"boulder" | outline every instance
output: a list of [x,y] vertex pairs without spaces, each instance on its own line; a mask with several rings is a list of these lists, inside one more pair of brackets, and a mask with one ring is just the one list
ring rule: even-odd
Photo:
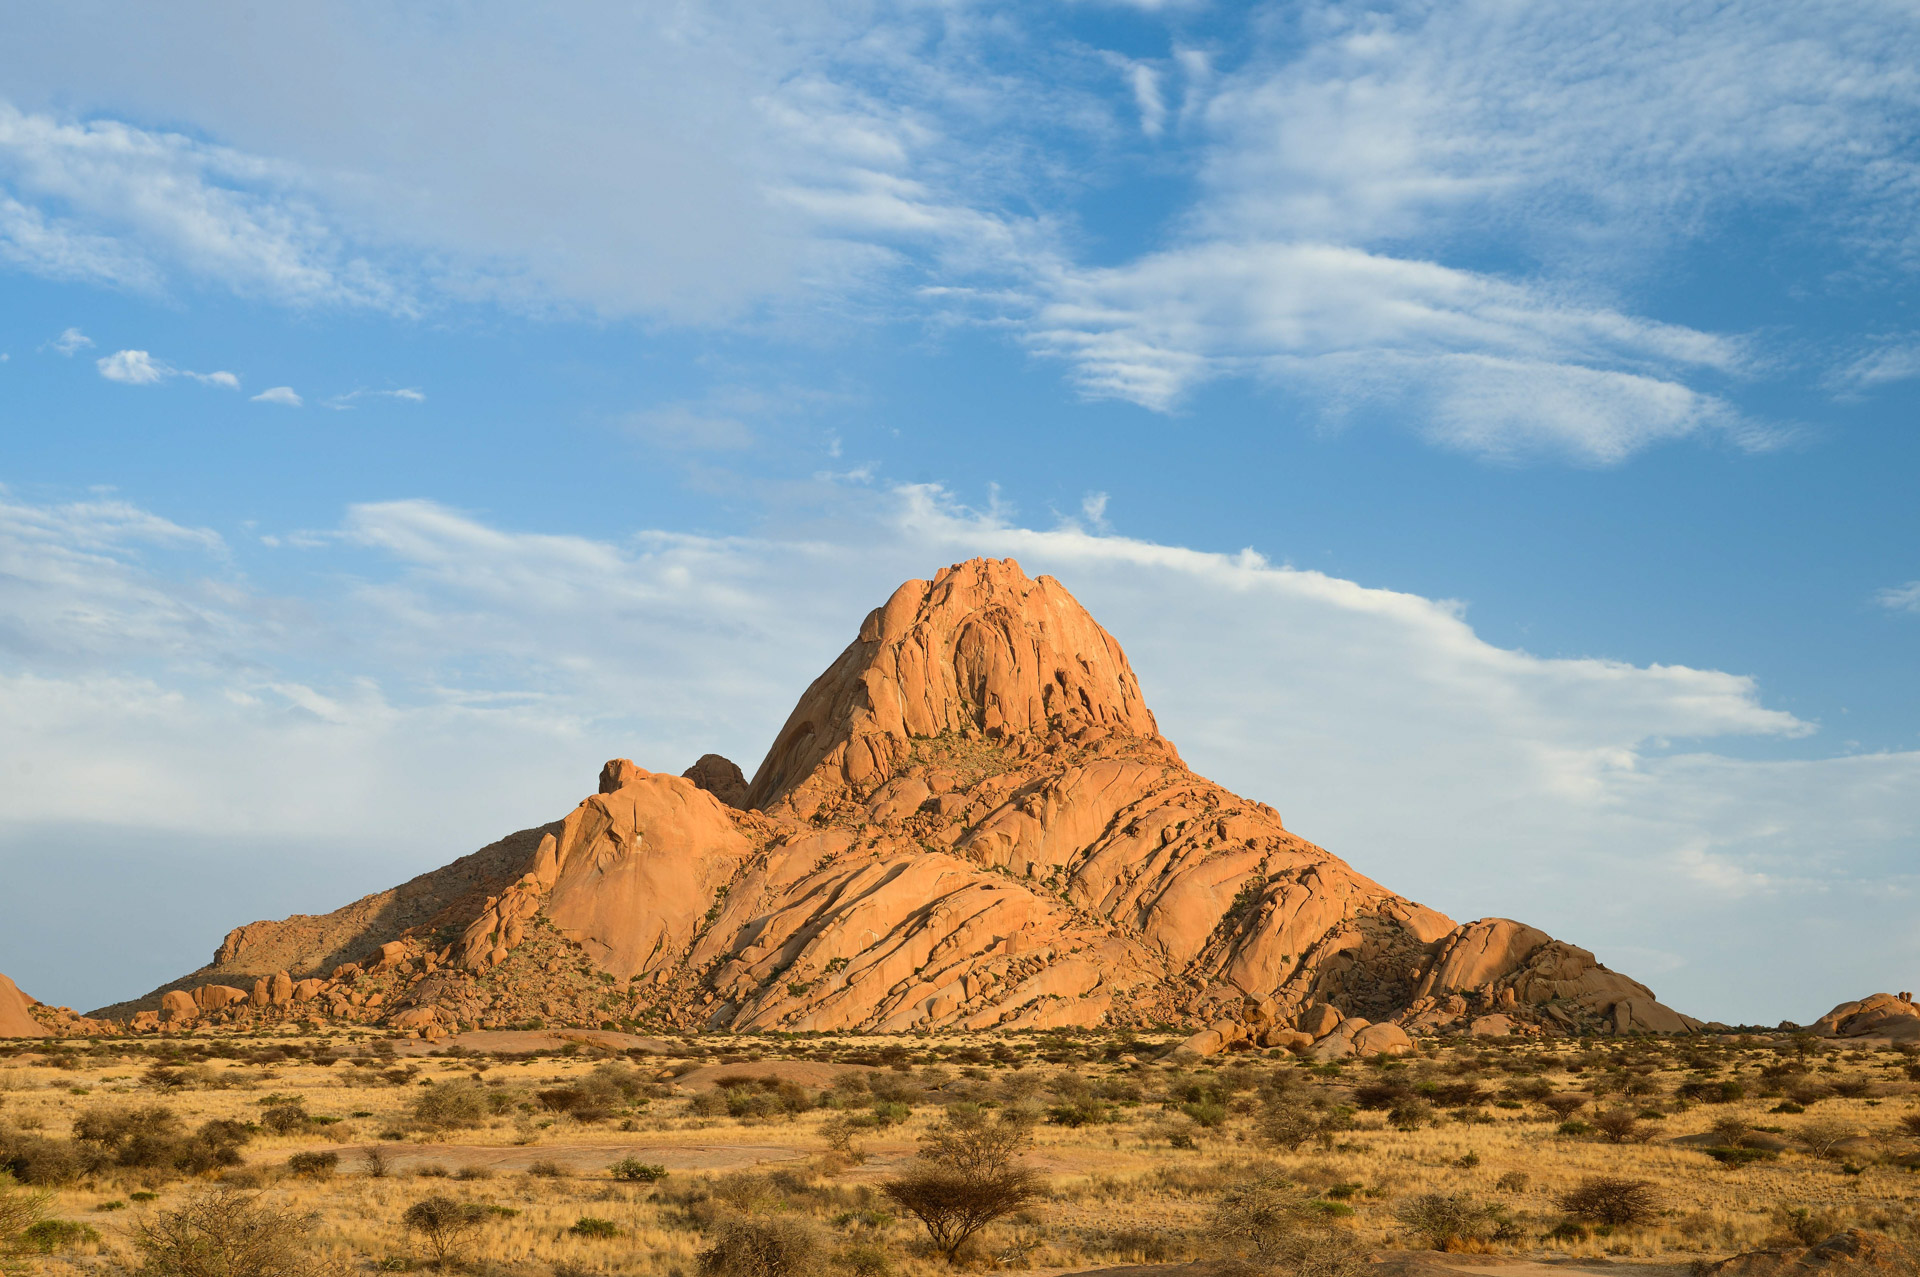
[[1898,1041],[1920,1040],[1920,1006],[1916,1006],[1910,993],[1895,994],[1877,993],[1857,1001],[1842,1003],[1815,1022],[1813,1031],[1823,1036],[1848,1038],[1863,1037],[1883,1037]]
[[718,754],[707,753],[682,774],[699,788],[710,793],[729,807],[745,808],[749,787],[748,782],[738,765]]
[[1469,1022],[1468,1033],[1473,1037],[1504,1037],[1513,1034],[1514,1022],[1509,1016],[1502,1014],[1490,1014],[1476,1017]]
[[1414,1048],[1412,1040],[1400,1026],[1388,1023],[1377,1023],[1366,1026],[1353,1036],[1352,1044],[1355,1054],[1365,1056],[1384,1054],[1397,1056],[1410,1053]]
[[175,988],[162,995],[160,1011],[160,1016],[162,1024],[175,1024],[193,1020],[199,1015],[201,1009],[192,994]]
[[1323,1003],[1311,1004],[1298,1015],[1294,1026],[1315,1040],[1332,1033],[1344,1017],[1338,1009]]
[[1233,1043],[1247,1040],[1247,1027],[1237,1020],[1223,1019],[1196,1033],[1183,1042],[1178,1049],[1192,1052],[1202,1056],[1209,1056],[1219,1053]]
[[215,984],[198,987],[192,994],[192,1001],[203,1011],[213,1011],[237,1004],[247,1002],[248,992],[232,986]]
[[48,1037],[48,1030],[32,1017],[29,1010],[37,1002],[26,995],[6,976],[0,974],[0,1038]]

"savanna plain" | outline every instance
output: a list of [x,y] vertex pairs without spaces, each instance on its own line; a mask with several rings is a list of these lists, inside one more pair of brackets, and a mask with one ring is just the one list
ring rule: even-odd
[[824,1035],[697,1036],[633,1047],[548,1034],[492,1035],[492,1049],[378,1033],[285,1033],[0,1044],[0,1230],[12,1270],[51,1273],[239,1274],[454,1270],[480,1274],[766,1277],[821,1273],[868,1277],[989,1269],[1053,1273],[1152,1265],[1325,1277],[1367,1272],[1509,1271],[1706,1272],[1726,1256],[1772,1247],[1786,1255],[1853,1227],[1911,1246],[1920,1234],[1920,1053],[1913,1045],[1864,1047],[1798,1034],[1587,1040],[1427,1039],[1409,1056],[1317,1062],[1273,1049],[1198,1059],[1162,1040],[1086,1032],[868,1038]]

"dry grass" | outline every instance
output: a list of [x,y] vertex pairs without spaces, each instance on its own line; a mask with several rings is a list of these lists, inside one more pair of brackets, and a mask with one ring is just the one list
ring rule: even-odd
[[[408,1205],[434,1193],[495,1208],[466,1251],[467,1267],[529,1273],[606,1272],[685,1277],[728,1212],[780,1211],[816,1221],[836,1269],[871,1276],[876,1253],[898,1275],[942,1272],[911,1221],[895,1218],[876,1189],[951,1101],[1030,1106],[1040,1118],[1032,1158],[1052,1190],[1045,1205],[991,1229],[985,1250],[1004,1266],[1043,1270],[1183,1259],[1206,1253],[1205,1217],[1225,1188],[1274,1168],[1321,1198],[1369,1250],[1413,1245],[1394,1210],[1422,1192],[1464,1193],[1501,1209],[1508,1225],[1487,1246],[1516,1253],[1682,1259],[1730,1253],[1790,1234],[1859,1223],[1911,1236],[1920,1218],[1920,1145],[1900,1124],[1917,1106],[1913,1056],[1789,1042],[1436,1045],[1412,1060],[1311,1070],[1290,1057],[1170,1063],[1155,1048],[1095,1035],[1017,1035],[1007,1038],[694,1039],[679,1058],[638,1060],[641,1089],[602,1120],[578,1121],[538,1095],[582,1083],[602,1061],[592,1051],[527,1058],[382,1057],[377,1039],[223,1038],[20,1047],[0,1059],[0,1125],[62,1140],[93,1105],[167,1104],[188,1128],[213,1118],[259,1124],[270,1097],[292,1097],[323,1123],[293,1134],[258,1133],[224,1178],[318,1217],[315,1241],[350,1271],[404,1270],[423,1258],[398,1221]],[[822,1122],[871,1111],[876,1096],[857,1087],[810,1111],[735,1119],[673,1081],[676,1070],[748,1057],[848,1060],[911,1114],[855,1140],[860,1163],[829,1152]],[[56,1187],[53,1214],[97,1227],[102,1240],[23,1261],[35,1272],[103,1272],[131,1257],[129,1225],[196,1190],[194,1180],[109,1168]],[[1290,1153],[1260,1145],[1254,1120],[1277,1079],[1333,1108],[1355,1105],[1356,1087],[1397,1085],[1435,1101],[1432,1119],[1406,1131],[1389,1124],[1385,1108],[1352,1110],[1346,1127]],[[1594,1174],[1647,1180],[1663,1206],[1649,1227],[1560,1232],[1559,1195]],[[1794,1149],[1734,1167],[1673,1139],[1746,1126],[1748,1143],[1790,1142],[1796,1125],[1841,1122],[1862,1135],[1825,1158]],[[408,1117],[423,1082],[476,1078],[502,1109],[471,1129],[423,1130]],[[1564,1134],[1536,1096],[1573,1093],[1648,1114],[1638,1140]],[[326,1045],[366,1063],[246,1058],[287,1042]],[[618,1182],[604,1168],[627,1155],[671,1169],[658,1184]],[[338,1174],[304,1179],[284,1169],[294,1152],[339,1151]],[[1689,1102],[1679,1094],[1737,1082],[1746,1096],[1730,1102]],[[1777,1112],[1788,1096],[1838,1088],[1798,1113]],[[393,1174],[370,1176],[362,1147],[384,1148]],[[574,1231],[583,1216],[612,1222],[611,1239]],[[164,1063],[184,1085],[162,1086],[149,1071]],[[572,1169],[561,1177],[528,1172],[536,1161]],[[1466,1084],[1483,1094],[1459,1105]]]

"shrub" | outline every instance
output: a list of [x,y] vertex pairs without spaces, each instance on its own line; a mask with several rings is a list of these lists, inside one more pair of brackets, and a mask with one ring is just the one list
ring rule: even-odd
[[42,1219],[22,1230],[18,1242],[26,1249],[43,1254],[85,1243],[94,1243],[100,1241],[100,1235],[96,1229],[82,1223],[58,1219]]
[[219,1188],[191,1198],[176,1209],[158,1212],[138,1226],[132,1238],[144,1261],[139,1271],[142,1277],[315,1277],[330,1270],[326,1261],[312,1252],[307,1240],[313,1226],[313,1217],[272,1208],[254,1194]]
[[1515,1170],[1502,1173],[1495,1185],[1497,1191],[1513,1193],[1524,1193],[1531,1183],[1529,1173]]
[[1594,1128],[1586,1122],[1578,1120],[1569,1120],[1559,1124],[1555,1131],[1559,1134],[1565,1136],[1584,1136],[1593,1133]]
[[813,1226],[789,1216],[729,1220],[719,1227],[713,1246],[698,1256],[699,1271],[706,1277],[794,1277],[815,1268],[821,1244]]
[[1913,1137],[1920,1138],[1920,1111],[1914,1111],[1902,1115],[1898,1121],[1905,1134]]
[[1541,1099],[1541,1104],[1557,1117],[1564,1121],[1587,1105],[1589,1099],[1583,1095],[1567,1093],[1549,1095]]
[[1640,1133],[1639,1119],[1633,1111],[1625,1108],[1613,1108],[1596,1113],[1591,1123],[1609,1142],[1620,1143],[1637,1137]]
[[77,1177],[85,1168],[85,1163],[75,1142],[56,1140],[0,1126],[0,1171],[25,1185],[44,1186],[64,1184]]
[[1584,1177],[1576,1186],[1557,1195],[1556,1201],[1560,1209],[1572,1217],[1585,1223],[1615,1227],[1644,1225],[1651,1222],[1658,1214],[1659,1202],[1652,1185],[1646,1181],[1610,1176]]
[[609,1165],[609,1174],[615,1179],[630,1182],[652,1183],[666,1177],[668,1172],[664,1165],[646,1163],[634,1157],[628,1157]]
[[1448,1250],[1466,1242],[1481,1241],[1493,1234],[1500,1223],[1499,1213],[1464,1193],[1427,1193],[1414,1198],[1397,1207],[1395,1214],[1398,1220],[1433,1250]]
[[402,1215],[402,1225],[410,1233],[417,1234],[433,1254],[435,1262],[443,1265],[489,1216],[484,1207],[471,1203],[460,1202],[443,1195],[436,1195],[411,1204]]
[[1856,1128],[1843,1122],[1812,1119],[1798,1125],[1792,1133],[1793,1140],[1812,1156],[1825,1159],[1834,1157],[1838,1144],[1858,1134]]
[[51,1194],[44,1191],[24,1191],[16,1186],[10,1173],[0,1172],[0,1249],[17,1237],[47,1221],[43,1217]]
[[1418,1129],[1433,1120],[1434,1107],[1424,1099],[1409,1096],[1392,1107],[1387,1116],[1387,1122],[1397,1130],[1408,1131]]
[[891,1265],[884,1249],[877,1245],[860,1243],[846,1247],[838,1256],[839,1265],[856,1277],[887,1277],[891,1272]]
[[337,1170],[339,1159],[338,1153],[331,1151],[306,1151],[290,1155],[287,1164],[288,1170],[295,1175],[307,1178],[324,1178],[332,1176]]
[[428,1084],[421,1088],[411,1103],[411,1114],[415,1123],[431,1129],[468,1128],[479,1126],[489,1114],[490,1108],[485,1088],[477,1082],[469,1080],[455,1080]]
[[273,1134],[284,1136],[304,1132],[313,1124],[313,1120],[304,1108],[298,1105],[289,1104],[270,1107],[264,1110],[261,1116],[261,1123]]
[[1777,1154],[1768,1150],[1732,1147],[1712,1147],[1701,1150],[1722,1165],[1734,1168],[1742,1167],[1761,1160],[1777,1160]]
[[188,1134],[175,1114],[163,1104],[125,1109],[98,1107],[84,1111],[74,1122],[75,1140],[86,1148],[82,1159],[96,1164],[151,1171],[170,1171],[190,1175],[202,1175],[241,1162],[240,1150],[254,1134],[243,1123],[227,1120],[209,1120]]
[[1679,1096],[1684,1099],[1714,1104],[1735,1102],[1745,1098],[1746,1088],[1740,1081],[1730,1079],[1721,1081],[1699,1080],[1683,1083],[1678,1090]]
[[612,1221],[583,1215],[568,1231],[577,1236],[598,1239],[617,1237],[620,1231]]
[[1348,1277],[1363,1270],[1367,1263],[1348,1233],[1334,1224],[1334,1212],[1324,1209],[1338,1204],[1318,1201],[1278,1176],[1268,1176],[1227,1190],[1215,1206],[1207,1230],[1225,1256],[1258,1272],[1285,1274],[1289,1277]]
[[526,1173],[531,1176],[546,1178],[565,1178],[568,1174],[567,1170],[558,1163],[551,1160],[539,1160],[530,1165]]
[[1325,1146],[1331,1146],[1335,1132],[1350,1126],[1350,1111],[1328,1109],[1316,1105],[1304,1097],[1288,1091],[1270,1092],[1255,1122],[1255,1133],[1260,1140],[1281,1150],[1296,1150],[1311,1139]]

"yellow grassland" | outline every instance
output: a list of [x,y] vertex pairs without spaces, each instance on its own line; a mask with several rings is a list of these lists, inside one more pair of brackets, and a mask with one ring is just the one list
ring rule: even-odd
[[[669,1076],[676,1065],[751,1054],[767,1065],[792,1055],[812,1059],[829,1044],[801,1039],[695,1039],[685,1055],[636,1060],[657,1094],[627,1111],[586,1123],[539,1103],[534,1092],[581,1080],[605,1057],[381,1057],[368,1066],[212,1058],[169,1065],[187,1072],[174,1087],[149,1080],[154,1042],[81,1043],[57,1066],[59,1048],[26,1045],[0,1060],[0,1125],[62,1139],[89,1107],[165,1104],[189,1127],[213,1118],[258,1123],[268,1096],[296,1097],[311,1115],[339,1120],[298,1135],[257,1134],[226,1179],[315,1217],[313,1240],[351,1271],[406,1270],[424,1257],[398,1223],[407,1205],[434,1192],[506,1209],[476,1231],[464,1260],[532,1274],[574,1271],[691,1277],[712,1219],[686,1203],[724,1176],[781,1177],[750,1209],[789,1210],[816,1218],[833,1254],[878,1247],[894,1274],[945,1271],[923,1248],[918,1225],[888,1209],[876,1186],[911,1156],[918,1136],[957,1097],[1049,1108],[1061,1073],[1138,1088],[1141,1098],[1116,1102],[1109,1123],[1037,1125],[1031,1163],[1048,1177],[1048,1200],[991,1230],[985,1252],[1006,1267],[1052,1271],[1204,1256],[1207,1213],[1226,1185],[1273,1169],[1352,1208],[1343,1223],[1371,1250],[1415,1247],[1394,1208],[1422,1192],[1464,1193],[1507,1208],[1517,1235],[1492,1247],[1505,1253],[1674,1260],[1729,1254],[1780,1237],[1793,1211],[1909,1234],[1920,1220],[1920,1147],[1899,1120],[1920,1107],[1909,1054],[1827,1047],[1806,1058],[1806,1079],[1865,1093],[1822,1098],[1803,1114],[1777,1113],[1783,1097],[1759,1070],[1791,1057],[1782,1046],[1721,1044],[1704,1063],[1690,1044],[1430,1045],[1390,1073],[1478,1080],[1491,1098],[1408,1131],[1392,1128],[1381,1111],[1361,1111],[1329,1143],[1278,1151],[1256,1138],[1257,1088],[1230,1092],[1224,1122],[1200,1126],[1163,1098],[1169,1083],[1217,1080],[1232,1068],[1246,1084],[1279,1070],[1332,1101],[1351,1101],[1351,1085],[1384,1076],[1376,1065],[1349,1061],[1333,1076],[1288,1057],[1174,1062],[1101,1050],[1106,1040],[1009,1038],[1020,1062],[930,1062],[929,1049],[992,1045],[990,1038],[862,1040],[838,1035],[830,1045],[844,1052],[905,1044],[916,1062],[874,1073],[931,1087],[906,1120],[868,1135],[857,1165],[830,1153],[819,1129],[835,1109],[748,1120],[700,1114]],[[97,1228],[100,1242],[8,1261],[37,1273],[107,1272],[136,1260],[129,1238],[140,1219],[207,1187],[207,1182],[114,1168],[56,1189],[52,1213]],[[1472,1063],[1518,1051],[1539,1061],[1556,1092],[1580,1092],[1627,1050],[1661,1095],[1627,1104],[1661,1109],[1641,1141],[1566,1134],[1538,1103],[1496,1098],[1519,1074]],[[1662,1212],[1650,1226],[1550,1240],[1559,1194],[1588,1175],[1629,1176],[1655,1185]],[[1790,1140],[1799,1124],[1841,1122],[1861,1136],[1833,1157],[1794,1151],[1733,1168],[1673,1139],[1707,1132],[1729,1117]],[[470,1130],[423,1131],[408,1118],[422,1082],[474,1077],[513,1098],[510,1111]],[[1673,1094],[1684,1080],[1740,1079],[1748,1096],[1732,1103],[1683,1103]],[[617,1182],[604,1167],[628,1154],[672,1168],[660,1185]],[[336,1175],[302,1179],[284,1169],[291,1154],[331,1149],[341,1154]],[[569,1231],[583,1215],[613,1222],[618,1236],[597,1240]],[[308,1037],[179,1041],[186,1050],[225,1041],[246,1051]],[[361,1149],[385,1148],[393,1173],[373,1177]],[[536,1158],[574,1168],[562,1176],[527,1173]],[[329,1041],[341,1053],[371,1051],[374,1041]],[[416,1075],[390,1081],[383,1072],[411,1065]]]

